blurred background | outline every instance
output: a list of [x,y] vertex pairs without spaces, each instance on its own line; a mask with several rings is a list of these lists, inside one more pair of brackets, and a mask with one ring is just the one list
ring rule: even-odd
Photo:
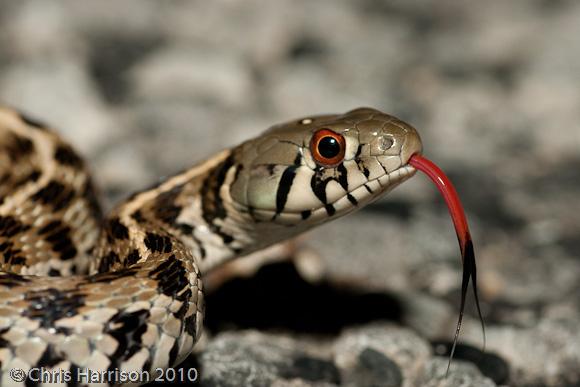
[[444,378],[458,311],[461,274],[459,251],[448,213],[434,186],[419,174],[376,204],[308,235],[305,242],[319,253],[310,263],[311,280],[302,279],[292,264],[278,263],[264,268],[252,279],[238,279],[207,295],[207,332],[195,355],[183,366],[200,368],[201,385],[329,386],[333,385],[424,386],[580,386],[580,41],[580,3],[571,0],[415,1],[346,0],[298,1],[219,0],[211,1],[0,1],[0,100],[56,127],[88,158],[107,208],[125,196],[218,151],[259,134],[270,125],[310,114],[343,112],[359,106],[372,106],[413,124],[422,135],[426,155],[441,166],[455,183],[470,219],[479,268],[480,297],[487,326],[487,347],[483,353],[481,329],[469,299],[468,313],[450,377]]

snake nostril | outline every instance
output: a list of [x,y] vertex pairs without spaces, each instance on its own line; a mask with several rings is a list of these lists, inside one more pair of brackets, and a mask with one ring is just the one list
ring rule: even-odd
[[398,141],[395,137],[390,135],[382,134],[375,137],[370,143],[371,155],[376,156],[383,156],[391,153],[397,150],[392,150]]
[[394,139],[389,137],[383,136],[381,137],[380,137],[377,146],[378,144],[378,149],[381,151],[385,151],[389,149],[393,146],[394,142]]

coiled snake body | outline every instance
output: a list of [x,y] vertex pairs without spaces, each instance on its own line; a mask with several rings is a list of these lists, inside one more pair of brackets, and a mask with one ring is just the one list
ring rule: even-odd
[[135,194],[103,219],[84,162],[71,147],[45,126],[10,109],[0,109],[0,386],[19,385],[8,372],[12,369],[30,370],[39,367],[74,371],[85,368],[97,370],[149,370],[176,365],[190,353],[201,332],[204,307],[201,274],[235,257],[246,255],[285,240],[326,221],[343,215],[368,203],[411,176],[416,170],[407,163],[410,157],[421,150],[420,138],[412,127],[393,117],[372,109],[362,108],[344,114],[309,117],[275,126],[260,136],[231,149],[223,151],[188,170],[165,180],[154,188]]

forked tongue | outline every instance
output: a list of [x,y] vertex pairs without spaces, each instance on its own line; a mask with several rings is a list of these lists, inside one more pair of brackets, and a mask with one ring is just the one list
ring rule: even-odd
[[473,245],[468,226],[467,220],[462,205],[455,189],[451,182],[441,169],[432,162],[419,154],[415,154],[409,159],[409,164],[418,170],[426,174],[435,184],[445,200],[454,225],[460,247],[463,266],[460,307],[460,311],[448,364],[447,369],[448,374],[457,343],[462,323],[464,313],[466,293],[471,279],[476,306],[482,328],[484,344],[485,349],[485,327],[480,307],[478,294],[477,290],[476,265]]

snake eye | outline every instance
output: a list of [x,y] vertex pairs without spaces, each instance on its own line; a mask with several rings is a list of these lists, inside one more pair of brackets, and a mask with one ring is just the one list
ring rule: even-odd
[[344,137],[337,133],[328,129],[321,129],[313,134],[310,146],[310,149],[315,161],[325,167],[332,167],[338,165],[343,159],[345,154],[346,144]]

